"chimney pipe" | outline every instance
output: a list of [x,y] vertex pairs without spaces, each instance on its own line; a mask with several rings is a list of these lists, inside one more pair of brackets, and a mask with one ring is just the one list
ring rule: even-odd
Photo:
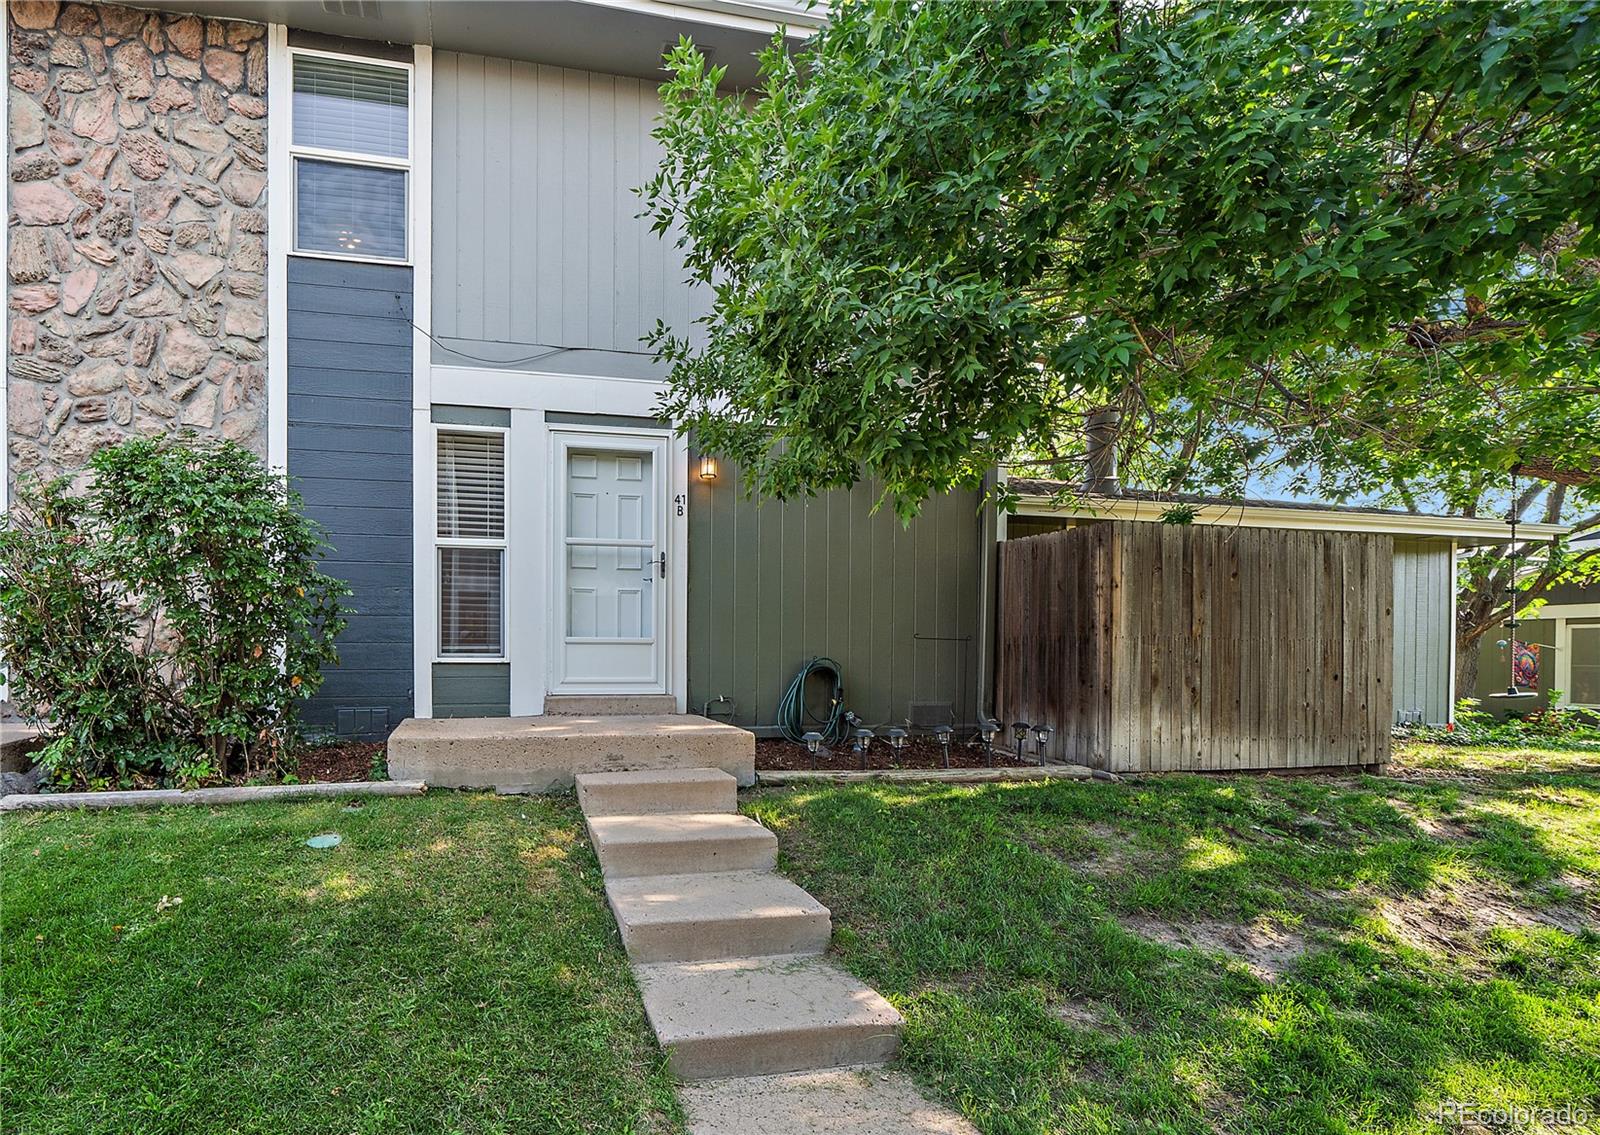
[[1086,437],[1086,468],[1085,491],[1093,495],[1115,496],[1120,494],[1116,447],[1122,414],[1120,410],[1110,407],[1101,407],[1087,412],[1085,421]]

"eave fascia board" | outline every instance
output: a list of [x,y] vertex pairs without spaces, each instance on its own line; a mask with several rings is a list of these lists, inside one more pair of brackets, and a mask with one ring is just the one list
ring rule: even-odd
[[[1196,504],[1196,523],[1268,528],[1328,530],[1436,538],[1466,544],[1491,544],[1505,541],[1509,528],[1502,519],[1368,513],[1328,509],[1289,509],[1255,505]],[[1089,505],[1056,505],[1049,497],[1025,496],[1018,500],[1016,515],[1080,519],[1157,521],[1171,504],[1141,500],[1102,500]],[[1518,538],[1533,540],[1555,539],[1571,530],[1568,526],[1542,523],[1518,524]]]
[[688,3],[669,0],[582,0],[597,6],[677,21],[770,35],[782,27],[788,39],[805,40],[827,22],[826,9],[819,5],[818,11],[809,11],[782,4],[725,2]]

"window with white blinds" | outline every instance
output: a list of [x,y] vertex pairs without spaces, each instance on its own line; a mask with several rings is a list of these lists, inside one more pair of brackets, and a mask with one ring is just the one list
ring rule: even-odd
[[506,551],[505,431],[461,432],[442,430],[437,435],[436,474],[436,502],[440,597],[439,656],[457,658],[499,658],[504,656],[504,575]]
[[301,55],[296,57],[293,78],[293,142],[297,146],[400,159],[409,156],[409,73],[404,69],[339,58]]
[[437,491],[438,507],[438,536],[446,538],[504,539],[504,433],[452,433],[440,432],[438,439]]
[[356,259],[405,261],[408,257],[410,152],[410,68],[297,50],[292,53],[293,95],[291,102],[290,148],[294,167],[294,251]]

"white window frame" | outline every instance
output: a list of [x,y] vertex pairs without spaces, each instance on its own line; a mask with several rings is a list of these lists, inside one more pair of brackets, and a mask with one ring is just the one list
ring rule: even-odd
[[[430,438],[436,466],[439,441],[443,435],[499,435],[502,439],[502,535],[498,538],[464,537],[447,537],[439,534],[438,493],[436,472],[432,497],[434,582],[433,586],[434,658],[435,663],[504,664],[509,661],[510,622],[508,612],[512,486],[510,474],[510,428],[502,426],[458,425],[447,423],[435,423]],[[500,652],[495,655],[446,653],[444,648],[442,618],[444,607],[442,563],[442,551],[451,548],[499,549],[501,556],[500,625]]]
[[1577,660],[1573,641],[1578,631],[1594,631],[1600,634],[1600,623],[1587,620],[1562,620],[1558,623],[1560,631],[1556,637],[1558,648],[1556,675],[1561,682],[1559,686],[1563,695],[1562,706],[1591,710],[1600,709],[1600,703],[1572,701],[1571,671]]
[[[288,105],[285,111],[288,163],[287,180],[289,203],[289,254],[301,257],[380,264],[409,266],[414,263],[415,178],[413,172],[417,156],[417,87],[415,62],[398,61],[289,45],[288,50]],[[400,159],[334,149],[296,144],[294,140],[293,117],[293,78],[295,61],[302,57],[331,59],[405,71],[407,84],[407,158]],[[400,171],[405,173],[404,257],[397,258],[298,248],[298,187],[297,164],[301,159]]]

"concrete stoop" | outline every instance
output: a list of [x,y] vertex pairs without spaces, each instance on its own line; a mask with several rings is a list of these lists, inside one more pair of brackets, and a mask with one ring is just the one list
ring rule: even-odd
[[626,713],[552,714],[541,716],[487,718],[407,719],[389,736],[388,763],[391,776],[446,788],[492,788],[501,792],[547,792],[572,788],[577,774],[654,770],[706,769],[727,773],[740,785],[754,784],[754,735],[746,730],[691,714]]

